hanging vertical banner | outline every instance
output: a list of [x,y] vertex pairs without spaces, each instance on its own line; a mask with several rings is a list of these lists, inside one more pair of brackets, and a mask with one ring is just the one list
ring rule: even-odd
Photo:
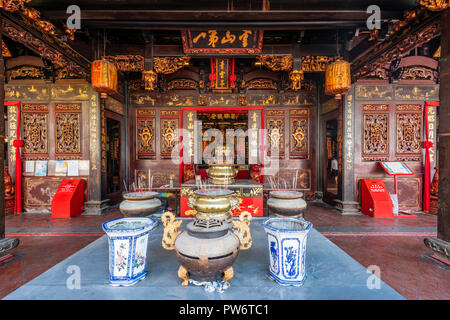
[[229,59],[222,59],[218,58],[220,59],[215,59],[215,72],[216,76],[215,87],[217,89],[228,89],[229,87]]
[[240,29],[236,30],[224,29],[201,29],[197,30],[189,29],[181,30],[184,52],[187,54],[254,54],[261,53],[263,40],[263,30],[255,29]]
[[430,187],[431,179],[431,168],[434,168],[435,160],[435,150],[434,148],[436,124],[436,111],[435,107],[439,107],[439,102],[426,102],[424,109],[425,131],[425,138],[422,146],[425,150],[424,169],[424,173],[423,206],[423,212],[430,212],[430,199],[431,191]]

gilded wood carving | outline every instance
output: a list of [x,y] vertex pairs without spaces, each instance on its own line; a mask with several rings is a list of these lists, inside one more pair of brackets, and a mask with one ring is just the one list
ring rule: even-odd
[[364,113],[363,116],[363,155],[389,155],[389,115],[386,113]]
[[396,154],[418,154],[422,152],[422,114],[420,113],[411,112],[407,113],[397,113],[396,118],[396,124],[397,128],[396,133]]
[[[47,105],[35,104],[28,104],[23,106],[24,111],[22,115],[24,148],[23,149],[24,155],[48,155],[48,112],[43,110],[47,110]],[[31,109],[40,109],[40,112],[25,112],[25,110],[29,110]]]
[[56,112],[55,117],[56,137],[55,144],[55,154],[81,154],[81,112]]
[[268,117],[266,121],[268,150],[268,155],[272,156],[276,156],[283,157],[284,155],[284,143],[285,145],[284,134],[285,129],[284,122],[284,116],[282,117]]
[[290,136],[290,158],[308,158],[308,149],[309,117],[309,109],[294,109],[290,111],[290,120],[289,124]]
[[177,136],[176,131],[179,127],[179,119],[174,119],[160,118],[161,130],[161,140],[160,138],[161,146],[161,157],[166,158],[170,158],[171,156],[172,150],[175,146],[177,141]]
[[[137,151],[137,155],[138,159],[143,159],[154,158],[156,154],[156,148],[155,146],[156,142],[155,135],[156,126],[154,117],[139,117],[138,115],[136,123],[136,133]],[[146,110],[146,113],[153,113],[154,115],[154,110]],[[137,109],[137,114],[142,110]]]

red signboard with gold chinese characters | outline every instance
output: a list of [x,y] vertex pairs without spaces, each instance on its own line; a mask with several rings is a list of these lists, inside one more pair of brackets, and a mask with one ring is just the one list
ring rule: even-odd
[[235,30],[227,29],[203,29],[195,30],[191,29],[181,30],[183,43],[183,47],[185,54],[256,54],[261,53],[262,49],[263,35],[263,31],[258,29],[239,29]]

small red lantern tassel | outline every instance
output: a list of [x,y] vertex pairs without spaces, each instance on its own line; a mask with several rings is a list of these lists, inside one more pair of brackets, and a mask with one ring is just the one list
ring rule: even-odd
[[233,89],[235,86],[235,82],[237,79],[236,75],[235,74],[235,58],[233,58],[232,61],[232,72],[230,76],[230,85]]
[[216,75],[214,71],[214,65],[213,58],[210,59],[211,68],[211,72],[209,76],[209,80],[211,81],[211,87],[215,86],[214,85],[214,81],[216,80]]

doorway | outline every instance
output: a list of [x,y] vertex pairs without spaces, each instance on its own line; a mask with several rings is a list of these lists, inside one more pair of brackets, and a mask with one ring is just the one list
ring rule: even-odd
[[121,191],[121,143],[120,138],[121,132],[120,121],[111,118],[107,118],[106,138],[107,142],[106,147],[106,178],[107,182],[106,187],[106,194],[112,194]]
[[339,192],[340,167],[339,160],[339,149],[338,132],[339,128],[338,117],[338,111],[325,115],[322,121],[322,155],[321,159],[322,170],[323,194],[324,201],[334,205],[334,200],[338,198]]

